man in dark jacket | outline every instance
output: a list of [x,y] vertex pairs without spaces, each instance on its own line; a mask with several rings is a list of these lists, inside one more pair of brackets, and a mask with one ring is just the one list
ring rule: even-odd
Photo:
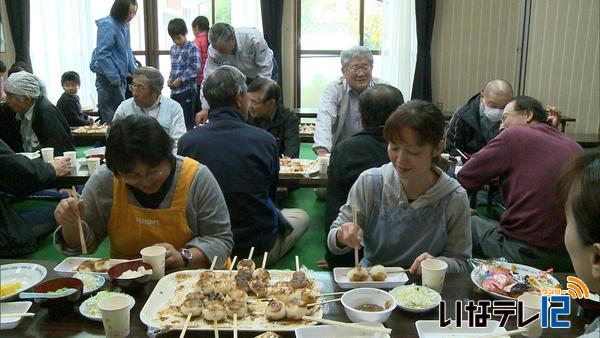
[[470,155],[475,153],[481,149],[492,139],[498,134],[503,110],[506,105],[512,100],[513,92],[511,85],[507,81],[499,79],[488,81],[483,91],[471,97],[467,103],[457,109],[453,115],[448,128],[446,136],[446,146],[445,151],[452,156],[462,156],[459,151],[466,155]]
[[41,94],[39,80],[32,74],[22,71],[13,74],[6,80],[6,102],[12,111],[16,113],[15,117],[18,122],[12,127],[17,127],[19,131],[18,135],[13,131],[11,136],[18,139],[4,140],[9,144],[21,147],[13,150],[17,152],[33,152],[45,147],[54,147],[54,155],[61,155],[66,151],[75,150],[69,126],[61,112]]
[[282,155],[292,158],[298,158],[300,146],[299,125],[299,120],[295,113],[278,103],[281,95],[281,90],[277,82],[266,78],[258,77],[249,84],[248,89],[248,93],[250,104],[249,108],[251,117],[249,123],[267,131],[273,135],[276,139],[279,158]]
[[[378,84],[369,88],[359,96],[359,107],[361,122],[363,129],[349,138],[337,144],[331,154],[328,181],[326,207],[326,218],[325,229],[328,233],[330,226],[338,215],[340,207],[346,203],[349,191],[360,174],[367,169],[380,166],[390,161],[387,152],[387,143],[383,137],[383,127],[387,119],[404,101],[402,93],[395,87],[385,84]],[[354,266],[354,254],[332,255],[327,248],[326,259],[330,268],[337,267]]]
[[4,141],[0,140],[0,199],[0,257],[18,256],[35,251],[37,247],[37,241],[44,238],[55,230],[56,226],[54,219],[54,207],[44,206],[17,211],[12,208],[13,196],[20,198],[39,190],[52,187],[57,176],[63,176],[70,173],[70,163],[65,159],[58,159],[49,163],[39,160],[31,160],[25,156],[15,154]]
[[178,154],[190,157],[207,166],[216,178],[225,198],[230,215],[235,244],[233,250],[233,254],[241,257],[247,255],[252,246],[257,253],[268,252],[268,264],[275,262],[292,247],[308,227],[308,214],[302,209],[284,209],[279,211],[273,202],[277,185],[279,169],[278,155],[274,137],[262,129],[247,124],[248,97],[245,76],[236,68],[229,66],[221,66],[211,73],[204,81],[203,94],[210,106],[209,123],[202,127],[192,129],[179,139]]

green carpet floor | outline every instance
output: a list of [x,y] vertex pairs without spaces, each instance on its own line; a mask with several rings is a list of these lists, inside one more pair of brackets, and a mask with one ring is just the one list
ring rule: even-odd
[[[300,208],[306,210],[310,216],[310,225],[308,230],[291,251],[275,264],[274,268],[280,269],[293,268],[295,264],[295,254],[300,257],[301,264],[307,266],[308,268],[318,270],[316,262],[324,257],[325,249],[325,235],[323,229],[325,206],[325,201],[318,200],[312,188],[300,188],[289,193],[288,197],[280,207],[285,208]],[[24,259],[36,259],[51,260],[59,262],[67,257],[56,250],[52,244],[52,236],[48,236],[40,245],[40,249],[31,254],[23,256]],[[40,205],[56,205],[56,202],[33,200],[17,203],[16,208],[23,208],[34,207]],[[109,258],[109,242],[106,238],[96,252],[87,256]],[[316,157],[311,149],[312,144],[302,144],[300,157],[307,159],[315,159]],[[83,152],[92,147],[77,147],[78,157],[84,157]]]

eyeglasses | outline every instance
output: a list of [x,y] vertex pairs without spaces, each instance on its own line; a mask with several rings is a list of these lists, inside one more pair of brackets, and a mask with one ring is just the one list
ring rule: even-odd
[[366,73],[370,72],[372,69],[372,65],[368,65],[368,64],[366,65],[353,65],[349,67],[348,68],[349,71],[354,74],[357,74],[361,72]]
[[128,85],[129,90],[132,92],[137,91],[135,90],[144,91],[146,89],[145,87],[137,84],[131,84],[133,85]]
[[127,184],[133,185],[140,182],[148,180],[153,180],[158,179],[164,175],[167,171],[167,169],[155,169],[157,170],[152,170],[148,171],[148,173],[144,175],[142,175],[138,173],[131,173],[123,175],[124,174],[121,175]]

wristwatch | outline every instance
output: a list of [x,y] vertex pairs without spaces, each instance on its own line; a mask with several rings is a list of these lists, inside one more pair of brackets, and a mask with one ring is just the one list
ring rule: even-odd
[[180,253],[183,259],[185,268],[186,267],[188,267],[191,265],[193,256],[191,251],[190,250],[186,248],[182,248],[180,251]]

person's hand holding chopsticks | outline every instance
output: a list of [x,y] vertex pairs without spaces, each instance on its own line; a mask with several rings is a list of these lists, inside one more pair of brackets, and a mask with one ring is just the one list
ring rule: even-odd
[[363,238],[363,230],[358,227],[353,223],[344,223],[338,230],[336,236],[337,243],[338,247],[342,247],[347,246],[354,248],[361,248],[361,242]]
[[84,201],[69,197],[65,199],[61,200],[54,212],[55,220],[62,226],[61,231],[63,237],[68,247],[73,248],[82,248],[80,238],[79,221],[84,217],[85,211]]

